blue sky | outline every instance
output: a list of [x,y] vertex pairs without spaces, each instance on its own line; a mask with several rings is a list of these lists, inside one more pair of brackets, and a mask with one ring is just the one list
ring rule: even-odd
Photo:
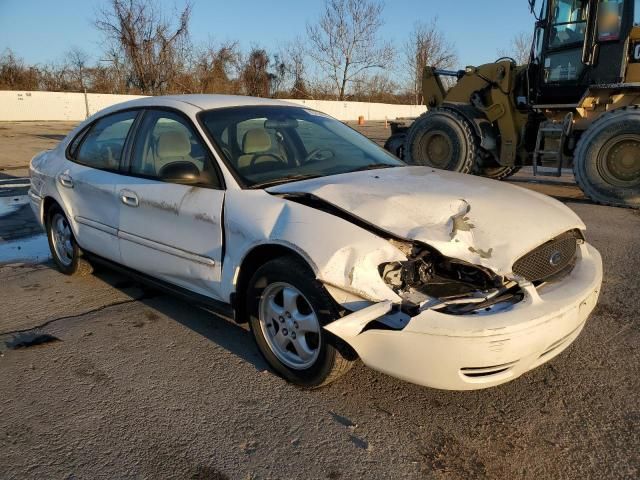
[[[533,30],[533,20],[525,0],[490,0],[483,2],[476,0],[390,0],[386,2],[384,25],[381,35],[400,46],[416,20],[428,21],[437,16],[439,27],[456,46],[461,66],[484,63],[495,60],[498,49],[507,47],[512,37],[519,32]],[[44,63],[61,61],[71,46],[78,46],[90,54],[94,61],[100,58],[100,36],[92,24],[95,12],[106,2],[98,0],[0,0],[0,51],[8,47],[30,63]],[[273,49],[300,35],[304,35],[306,22],[315,19],[322,8],[323,0],[192,0],[194,5],[191,24],[192,37],[196,43],[210,40],[238,40],[243,48],[256,44]],[[169,13],[180,0],[160,0]]]

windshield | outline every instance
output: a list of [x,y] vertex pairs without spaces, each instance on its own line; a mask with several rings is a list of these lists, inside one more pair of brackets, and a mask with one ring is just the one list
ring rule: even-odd
[[357,132],[338,121],[321,113],[304,108],[280,106],[251,106],[210,110],[202,114],[201,120],[213,139],[245,186],[257,188],[308,178],[320,177],[362,170],[405,166],[406,164]]

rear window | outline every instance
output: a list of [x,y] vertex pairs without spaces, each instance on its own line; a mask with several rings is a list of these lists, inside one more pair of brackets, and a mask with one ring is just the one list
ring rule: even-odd
[[87,134],[83,136],[74,158],[77,162],[92,167],[100,169],[108,169],[113,170],[118,169],[125,143],[127,137],[137,113],[136,111],[128,111],[107,116],[95,122]]

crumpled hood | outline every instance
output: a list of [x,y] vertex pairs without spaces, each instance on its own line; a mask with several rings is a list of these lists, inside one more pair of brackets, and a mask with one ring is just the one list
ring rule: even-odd
[[330,176],[286,184],[269,188],[268,193],[302,193],[311,194],[376,226],[402,238],[424,242],[439,250],[444,255],[487,267],[502,275],[510,275],[514,261],[539,245],[568,230],[586,228],[580,218],[563,204],[547,196],[522,188],[498,181],[424,167],[400,167]]

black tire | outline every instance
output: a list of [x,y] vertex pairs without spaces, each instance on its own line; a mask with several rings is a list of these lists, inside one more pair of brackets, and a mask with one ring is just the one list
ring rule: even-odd
[[471,126],[463,116],[451,109],[433,109],[423,114],[411,125],[405,141],[404,160],[409,164],[430,166],[436,168],[464,173],[471,173],[479,151],[479,140],[474,133]]
[[[258,269],[249,283],[246,297],[246,310],[249,315],[250,327],[260,352],[272,369],[285,379],[304,388],[317,388],[331,383],[349,370],[356,356],[347,345],[322,327],[340,317],[337,305],[318,281],[309,267],[301,260],[294,256],[285,256],[267,262]],[[270,287],[284,282],[294,287],[302,294],[313,310],[320,324],[320,334],[317,340],[318,354],[312,365],[303,369],[292,368],[281,361],[270,345],[259,318],[259,311],[264,293]]]
[[401,159],[404,158],[404,151],[405,141],[407,134],[405,133],[397,133],[390,136],[387,140],[384,145],[384,149]]
[[[64,212],[58,205],[53,205],[47,212],[45,225],[49,246],[53,260],[60,271],[67,275],[76,275],[80,276],[87,275],[93,272],[93,267],[85,260],[81,258],[82,253],[71,230],[68,219]],[[55,233],[53,225],[60,218],[68,227],[70,232],[70,236],[69,240],[70,244],[69,255],[63,257],[56,247]]]
[[602,114],[582,135],[575,150],[573,164],[574,175],[577,183],[587,197],[600,204],[640,209],[640,109],[635,106],[620,109]]
[[474,168],[474,174],[488,178],[497,180],[501,180],[509,177],[513,175],[518,172],[522,168],[519,166],[497,167],[484,167],[476,164]]

